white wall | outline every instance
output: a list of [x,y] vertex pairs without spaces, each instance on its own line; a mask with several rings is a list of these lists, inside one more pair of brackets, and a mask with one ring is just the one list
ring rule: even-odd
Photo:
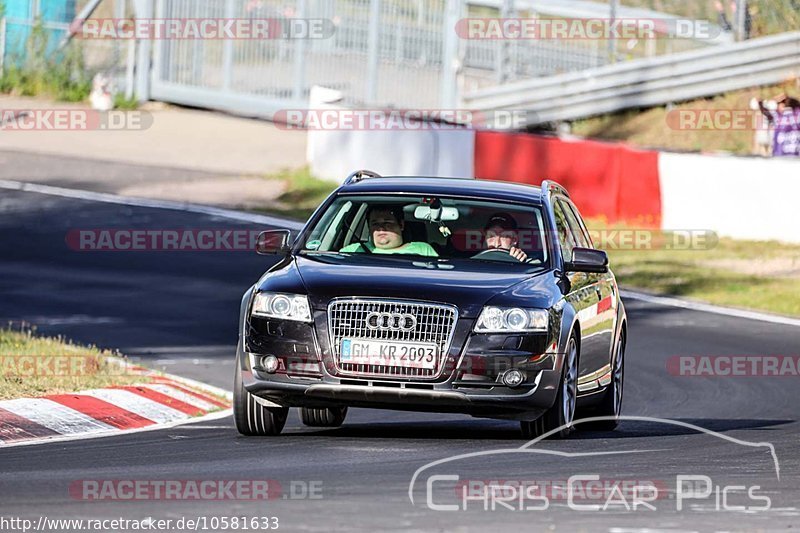
[[800,242],[800,158],[778,158],[774,159],[666,153],[660,153],[659,165],[662,205],[662,228],[667,229],[713,230],[721,236],[757,240],[778,240],[788,242]]
[[381,131],[355,130],[308,130],[307,156],[312,174],[321,178],[340,182],[354,170],[367,169],[386,175],[417,175],[473,178],[474,174],[474,131],[470,130],[403,130]]

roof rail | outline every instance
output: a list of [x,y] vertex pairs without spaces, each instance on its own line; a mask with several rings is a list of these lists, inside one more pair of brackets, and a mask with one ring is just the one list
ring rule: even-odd
[[552,192],[556,192],[561,194],[569,198],[570,196],[568,192],[565,187],[556,182],[552,180],[544,180],[541,185],[542,192],[548,194]]
[[359,170],[350,174],[344,181],[343,185],[347,185],[358,182],[366,178],[381,178],[382,176],[375,172],[368,170]]

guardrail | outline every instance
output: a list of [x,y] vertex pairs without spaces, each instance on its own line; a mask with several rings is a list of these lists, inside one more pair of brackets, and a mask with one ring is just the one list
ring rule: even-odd
[[525,110],[527,126],[550,122],[566,121],[633,108],[655,106],[698,98],[750,87],[777,83],[793,77],[800,77],[800,31],[750,40],[746,42],[616,64],[583,71],[518,82],[462,95],[463,107],[487,112],[495,110]]

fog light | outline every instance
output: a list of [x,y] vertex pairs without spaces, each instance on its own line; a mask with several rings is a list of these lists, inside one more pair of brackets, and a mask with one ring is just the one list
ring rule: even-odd
[[503,374],[502,380],[505,385],[509,387],[514,387],[518,386],[523,382],[525,377],[524,373],[518,370],[510,370]]
[[279,362],[277,358],[273,355],[268,355],[261,358],[261,366],[266,372],[271,374],[276,372],[279,366]]

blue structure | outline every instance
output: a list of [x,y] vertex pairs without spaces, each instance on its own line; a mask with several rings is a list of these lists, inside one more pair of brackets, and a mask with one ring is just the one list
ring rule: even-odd
[[5,59],[14,62],[20,62],[24,60],[26,51],[26,45],[32,29],[38,19],[41,20],[48,35],[48,51],[53,51],[66,33],[69,24],[75,16],[76,0],[5,0],[6,35],[5,40]]

